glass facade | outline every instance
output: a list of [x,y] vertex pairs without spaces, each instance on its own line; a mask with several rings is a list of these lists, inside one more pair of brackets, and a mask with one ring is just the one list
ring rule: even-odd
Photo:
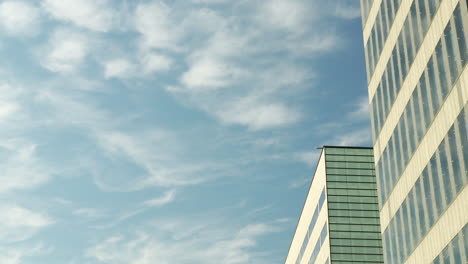
[[[468,136],[467,132],[468,128],[467,118],[468,114],[468,105],[465,109],[461,112],[456,120],[421,174],[401,206],[392,219],[383,234],[386,251],[386,263],[403,263],[406,258],[411,255],[416,246],[422,241],[433,225],[446,210],[457,196],[460,191],[468,184]],[[395,243],[389,243],[394,234],[398,234],[399,239],[395,239]],[[400,234],[406,234],[401,237]]]
[[[408,16],[407,16],[391,56],[386,66],[380,82],[377,87],[375,94],[371,103],[371,109],[377,114],[372,115],[373,138],[377,138],[384,124],[392,106],[395,101],[402,86],[406,78],[408,72],[416,56],[428,30],[431,24],[432,19],[436,12],[440,2],[433,0],[415,0],[412,4]],[[373,71],[368,71],[368,80],[370,81]],[[366,45],[366,53],[368,57],[374,54],[367,54],[367,46]],[[368,44],[376,42],[372,40]],[[369,37],[372,39],[372,35]]]
[[[467,63],[467,52],[466,33],[463,21],[463,16],[460,6],[457,6],[451,19],[445,28],[443,36],[439,41],[433,54],[415,89],[414,89],[409,101],[381,157],[376,164],[381,189],[380,204],[384,204],[388,196],[400,177],[432,122],[436,117],[445,100],[453,88],[460,84],[456,84],[460,75]],[[400,154],[400,159],[392,159],[396,154]],[[453,62],[449,62],[447,58],[453,58]],[[381,113],[384,109],[376,109]],[[393,142],[397,143],[393,149]]]
[[444,249],[441,254],[436,257],[432,263],[435,264],[451,264],[464,263],[468,263],[468,223],[451,241]]
[[[404,263],[410,258],[419,257],[428,250],[421,242],[437,243],[437,233],[429,233],[441,218],[447,219],[444,214],[457,199],[468,184],[468,108],[466,100],[461,94],[467,92],[466,81],[460,81],[460,76],[464,75],[468,58],[468,1],[436,0],[382,0],[378,7],[379,11],[372,25],[372,29],[365,44],[365,50],[368,81],[372,81],[371,91],[376,90],[370,101],[371,121],[375,146],[383,151],[376,156],[375,161],[379,199],[379,206],[382,211],[383,243],[385,263]],[[449,232],[451,236],[459,232],[448,245],[438,245],[439,248],[446,247],[442,252],[431,252],[432,263],[468,263],[466,226],[460,231],[458,226]],[[391,52],[388,60],[379,58],[390,33],[396,45],[385,49]],[[409,175],[416,167],[421,175]],[[420,159],[429,159],[428,164],[418,164]],[[374,72],[377,65],[381,65],[383,72]],[[392,112],[392,122],[386,125],[388,116]],[[455,123],[441,122],[449,117]],[[363,23],[369,23],[368,18],[363,15]],[[395,33],[394,25],[402,29]],[[404,87],[405,97],[399,96]],[[417,152],[418,160],[411,161]],[[385,124],[385,135],[380,135]],[[411,75],[422,69],[417,76]],[[448,131],[445,136],[439,131]],[[415,78],[419,81],[413,86]],[[461,216],[467,212],[460,212]],[[405,8],[400,8],[404,4]]]
[[361,14],[363,22],[363,26],[364,25],[370,11],[371,5],[372,7],[373,0],[361,0]]
[[330,260],[332,264],[356,263],[383,263],[383,254],[379,216],[376,181],[372,148],[353,148],[325,147],[327,194],[329,221],[330,251],[331,253]]

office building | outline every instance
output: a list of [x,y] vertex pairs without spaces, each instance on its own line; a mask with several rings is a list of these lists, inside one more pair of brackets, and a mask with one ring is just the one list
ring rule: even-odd
[[312,263],[316,264],[383,263],[383,253],[380,229],[378,204],[375,173],[373,159],[373,153],[371,148],[344,147],[323,147],[321,155],[290,247],[285,264],[307,264]]
[[366,59],[366,66],[374,143],[373,147],[379,197],[380,217],[385,259],[385,263],[468,263],[468,239],[467,234],[468,212],[468,135],[467,131],[468,117],[468,70],[466,66],[468,58],[467,40],[468,28],[467,0],[361,0],[363,25],[363,36]]

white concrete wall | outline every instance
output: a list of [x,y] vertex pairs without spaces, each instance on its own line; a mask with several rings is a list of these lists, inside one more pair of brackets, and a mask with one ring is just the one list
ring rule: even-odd
[[[310,189],[306,199],[305,204],[298,223],[285,263],[288,264],[295,264],[304,241],[308,237],[307,234],[308,228],[311,222],[314,211],[318,204],[320,196],[326,184],[326,180],[325,153],[322,151]],[[328,211],[326,206],[327,202],[325,201],[314,229],[310,240],[312,244],[307,246],[304,256],[307,254],[310,256],[317,240],[315,237],[320,235],[324,219],[328,217],[327,215]],[[304,264],[308,262],[300,262]]]

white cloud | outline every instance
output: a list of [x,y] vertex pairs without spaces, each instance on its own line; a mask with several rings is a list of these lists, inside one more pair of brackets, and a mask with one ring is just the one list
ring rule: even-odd
[[175,197],[175,192],[174,190],[170,190],[163,194],[163,196],[148,200],[143,203],[145,205],[143,206],[152,207],[159,207],[165,205],[174,201]]
[[[0,83],[0,123],[11,120],[17,118],[22,109],[20,98],[21,92],[22,94],[22,89],[18,87],[5,83]],[[6,127],[3,125],[4,129]]]
[[361,120],[368,120],[370,117],[370,107],[369,103],[368,98],[369,97],[365,96],[361,98],[360,98],[356,106],[357,109],[349,114],[349,117],[358,121]]
[[[240,58],[247,57],[252,54],[252,51],[258,51],[259,47],[250,43],[253,34],[240,28],[233,22],[226,18],[219,17],[219,15],[208,12],[205,14],[200,11],[196,14],[191,14],[191,18],[187,20],[192,24],[198,24],[198,27],[205,28],[210,34],[206,41],[198,48],[192,51],[189,58],[192,65],[198,61],[209,60],[221,62],[232,61],[233,58]],[[247,65],[243,65],[245,68]]]
[[147,54],[147,55],[143,57],[142,62],[143,68],[145,73],[154,73],[164,71],[166,71],[170,69],[173,63],[172,59],[166,56],[155,54]]
[[232,81],[237,79],[242,74],[241,70],[233,66],[217,60],[207,58],[195,62],[190,68],[188,72],[184,73],[181,80],[183,84],[190,88],[220,88],[225,86],[231,83]]
[[72,213],[73,215],[78,216],[89,218],[95,218],[103,216],[104,214],[101,210],[94,208],[81,208],[74,210]]
[[108,0],[78,0],[80,1],[72,0],[43,0],[43,8],[55,18],[61,20],[75,24],[75,25],[96,31],[105,32],[111,30],[115,19],[114,11],[109,8]]
[[36,256],[43,256],[51,254],[54,250],[54,248],[49,246],[49,247],[45,246],[41,241],[40,243],[25,245],[19,246],[15,244],[8,246],[0,246],[0,263],[5,264],[19,264],[23,263],[23,259],[27,257]]
[[36,33],[39,27],[40,19],[40,14],[39,9],[32,5],[22,1],[5,1],[0,4],[0,26],[3,27],[8,34],[17,35],[25,34],[28,35]]
[[337,3],[335,10],[334,15],[340,18],[347,19],[355,19],[360,17],[361,13],[359,3],[356,2],[358,1],[352,1],[348,0],[347,2],[341,2]]
[[310,167],[315,167],[317,163],[318,159],[320,155],[320,151],[310,151],[306,152],[300,152],[295,154],[294,156],[297,160],[306,164]]
[[297,122],[301,117],[300,113],[295,110],[290,108],[283,104],[279,103],[267,103],[259,101],[254,97],[247,97],[228,104],[223,109],[219,109],[216,114],[221,121],[228,124],[235,124],[247,126],[252,130],[259,130],[283,126]]
[[75,71],[77,67],[81,65],[89,51],[89,42],[86,36],[83,34],[65,29],[59,29],[54,32],[47,47],[45,48],[46,54],[42,61],[42,65],[49,70],[55,72],[70,72]]
[[174,50],[178,49],[177,44],[178,37],[179,32],[170,19],[171,8],[161,1],[154,1],[146,3],[142,3],[137,6],[134,16],[135,29],[142,34],[142,47],[146,49],[151,48],[162,48]]
[[52,224],[54,222],[49,218],[41,214],[31,211],[25,208],[20,207],[13,205],[0,205],[0,221],[2,224],[0,228],[0,240],[3,242],[13,242],[27,240],[40,230]]
[[229,2],[229,0],[192,0],[193,3],[204,4],[218,4],[225,3]]
[[124,78],[128,77],[132,74],[133,74],[134,65],[127,60],[123,59],[115,59],[105,63],[105,78],[109,79],[112,78]]
[[339,46],[340,40],[339,36],[333,32],[326,32],[328,33],[314,34],[310,34],[313,35],[300,41],[290,41],[286,44],[290,52],[299,56],[309,56],[323,53],[332,51]]
[[357,130],[337,136],[334,140],[335,144],[333,145],[344,146],[363,146],[361,145],[371,146],[372,144],[372,137],[370,128],[367,127],[362,129]]
[[16,103],[12,102],[1,102],[0,100],[0,122],[7,119],[13,115],[18,111],[19,107],[20,106]]
[[307,18],[310,18],[314,16],[312,10],[308,10],[306,5],[302,1],[296,0],[290,0],[286,1],[282,0],[272,0],[268,1],[264,1],[263,6],[261,6],[260,15],[258,19],[262,22],[270,25],[276,28],[281,29],[286,29],[294,31],[301,31],[309,26],[305,23]]
[[7,264],[20,264],[23,257],[23,255],[21,252],[14,250],[8,250],[7,248],[7,250],[0,253],[0,263]]

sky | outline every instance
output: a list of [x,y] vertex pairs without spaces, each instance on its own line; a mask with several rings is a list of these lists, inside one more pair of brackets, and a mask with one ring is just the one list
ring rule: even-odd
[[0,264],[268,264],[284,262],[308,189],[322,145],[371,146],[371,140],[359,5],[354,0],[48,0],[1,0],[0,8]]

